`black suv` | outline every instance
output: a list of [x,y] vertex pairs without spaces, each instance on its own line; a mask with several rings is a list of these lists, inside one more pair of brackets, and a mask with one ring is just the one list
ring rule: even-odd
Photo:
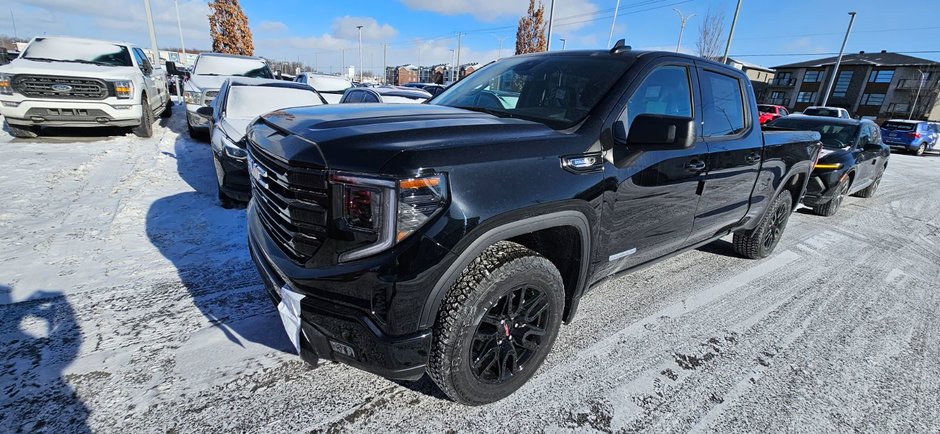
[[802,194],[820,146],[816,132],[762,132],[751,84],[742,72],[711,61],[670,53],[633,51],[619,43],[613,50],[552,52],[506,58],[482,68],[423,105],[345,104],[283,110],[263,116],[249,128],[249,154],[254,194],[249,207],[249,243],[252,256],[302,358],[314,364],[319,359],[336,360],[392,379],[415,380],[427,373],[451,399],[468,404],[489,403],[511,394],[536,372],[549,351],[563,321],[571,321],[586,290],[606,279],[734,232],[734,248],[747,258],[769,256]]

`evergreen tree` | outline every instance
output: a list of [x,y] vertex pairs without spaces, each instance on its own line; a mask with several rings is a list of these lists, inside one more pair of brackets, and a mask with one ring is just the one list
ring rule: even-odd
[[238,0],[217,0],[208,4],[213,12],[209,15],[210,35],[213,41],[213,52],[241,55],[253,55],[253,42],[248,20],[240,6]]

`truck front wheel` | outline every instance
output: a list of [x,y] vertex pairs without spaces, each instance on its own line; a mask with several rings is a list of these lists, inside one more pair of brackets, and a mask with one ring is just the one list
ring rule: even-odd
[[141,103],[142,111],[141,123],[131,131],[138,137],[147,138],[152,137],[153,131],[154,116],[147,97],[142,97]]
[[783,189],[774,200],[755,229],[735,232],[733,236],[733,248],[735,252],[745,257],[753,259],[764,258],[771,254],[780,240],[792,211],[792,197],[789,191]]
[[503,241],[490,246],[465,269],[446,296],[436,321],[428,369],[429,375],[448,397],[463,404],[480,405],[497,401],[511,394],[533,376],[551,349],[561,324],[565,293],[560,273],[548,259],[517,243]]

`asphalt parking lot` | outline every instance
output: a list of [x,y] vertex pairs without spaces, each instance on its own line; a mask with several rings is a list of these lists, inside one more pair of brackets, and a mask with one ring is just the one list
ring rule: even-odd
[[338,364],[306,365],[293,353],[274,309],[263,292],[245,247],[245,211],[218,207],[209,145],[189,139],[180,107],[172,118],[155,127],[154,138],[142,139],[116,131],[104,138],[73,137],[74,131],[58,131],[55,137],[20,141],[0,132],[5,157],[0,162],[0,336],[0,432],[297,432],[349,430],[363,432],[556,432],[560,431],[733,432],[937,432],[940,427],[940,156],[892,155],[880,189],[872,199],[848,198],[836,216],[825,218],[798,210],[773,256],[757,261],[738,258],[726,239],[600,286],[582,300],[577,319],[562,329],[553,351],[535,378],[508,399],[484,407],[464,407],[447,401],[427,378],[415,383],[396,383]]

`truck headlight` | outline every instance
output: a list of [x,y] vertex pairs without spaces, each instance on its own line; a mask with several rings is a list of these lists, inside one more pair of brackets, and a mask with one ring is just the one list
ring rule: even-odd
[[340,254],[339,258],[341,262],[349,261],[372,255],[388,248],[403,240],[418,230],[443,209],[447,200],[447,184],[445,175],[436,175],[418,178],[403,179],[396,181],[340,174],[333,174],[330,181],[338,186],[333,193],[339,195],[336,208],[343,226],[348,230],[359,231],[375,234],[377,240],[368,246]]
[[8,74],[0,74],[0,95],[13,95],[12,82],[12,76]]
[[115,91],[115,94],[118,99],[130,99],[134,96],[134,91],[133,82],[129,81],[114,81],[113,83]]
[[202,92],[196,91],[184,90],[183,95],[184,101],[188,104],[201,104]]

